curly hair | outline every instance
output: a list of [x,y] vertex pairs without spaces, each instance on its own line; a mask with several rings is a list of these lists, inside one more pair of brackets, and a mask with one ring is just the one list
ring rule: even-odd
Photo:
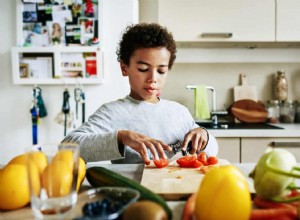
[[166,28],[159,25],[155,23],[140,23],[142,24],[131,25],[126,28],[116,53],[117,55],[117,60],[126,64],[129,65],[130,58],[134,51],[141,48],[146,48],[165,47],[170,53],[170,58],[168,66],[170,70],[171,69],[176,58],[176,45],[172,35]]

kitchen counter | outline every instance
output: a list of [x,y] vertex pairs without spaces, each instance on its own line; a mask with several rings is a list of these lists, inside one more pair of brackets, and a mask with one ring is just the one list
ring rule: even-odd
[[209,129],[208,127],[209,132],[216,137],[300,137],[300,124],[285,124],[282,123],[278,124],[273,124],[284,129]]
[[[89,163],[86,167],[96,166],[100,165],[123,175],[140,183],[143,173],[144,165],[140,164],[111,164]],[[30,208],[31,207],[27,206],[23,208],[15,211],[0,212],[0,219],[3,220],[24,219],[29,220],[34,219]],[[182,211],[185,203],[185,201],[169,201],[167,202],[173,213],[174,220],[180,220]],[[234,165],[240,169],[247,178],[250,187],[250,191],[253,192],[252,181],[248,176],[255,164],[251,163],[241,164],[237,163],[232,165]],[[85,190],[91,187],[86,179],[82,186],[81,190]]]

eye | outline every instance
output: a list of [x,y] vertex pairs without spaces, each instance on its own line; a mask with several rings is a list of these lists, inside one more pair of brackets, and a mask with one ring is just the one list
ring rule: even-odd
[[164,74],[168,72],[168,68],[160,68],[160,70],[159,68],[157,72],[160,74]]
[[139,68],[137,69],[141,72],[147,72],[148,70],[148,68]]

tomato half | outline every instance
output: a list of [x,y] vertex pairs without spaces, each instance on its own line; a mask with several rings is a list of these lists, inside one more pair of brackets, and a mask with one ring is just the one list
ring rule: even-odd
[[190,168],[194,167],[193,164],[197,159],[196,156],[192,155],[186,155],[188,156],[184,156],[176,160],[177,164],[181,167]]
[[218,161],[217,157],[213,156],[211,156],[207,158],[207,161],[208,165],[214,165],[218,163]]
[[199,162],[201,161],[195,160],[192,165],[192,167],[197,168],[204,166],[203,163]]
[[205,152],[200,152],[197,156],[197,160],[201,162],[203,165],[207,165],[207,156]]
[[154,163],[157,168],[161,168],[165,167],[169,165],[169,163],[168,159],[161,158],[158,160],[154,160]]

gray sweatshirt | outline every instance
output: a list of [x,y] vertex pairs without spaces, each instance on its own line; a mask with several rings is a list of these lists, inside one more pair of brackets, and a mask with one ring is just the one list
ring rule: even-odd
[[[78,128],[69,133],[62,142],[76,142],[80,144],[81,150],[81,155],[86,162],[110,160],[113,163],[144,163],[139,154],[131,148],[126,146],[118,146],[117,135],[118,130],[131,130],[161,141],[170,145],[181,143],[188,132],[193,129],[199,127],[195,122],[192,116],[186,107],[178,103],[162,99],[157,104],[136,100],[127,95],[125,98],[104,104],[92,115],[89,117],[88,121],[83,124]],[[215,138],[209,133],[209,140],[205,152],[209,155],[217,155],[218,151],[218,145]],[[172,157],[172,153],[166,152],[167,157]],[[153,158],[149,150],[149,158]]]

